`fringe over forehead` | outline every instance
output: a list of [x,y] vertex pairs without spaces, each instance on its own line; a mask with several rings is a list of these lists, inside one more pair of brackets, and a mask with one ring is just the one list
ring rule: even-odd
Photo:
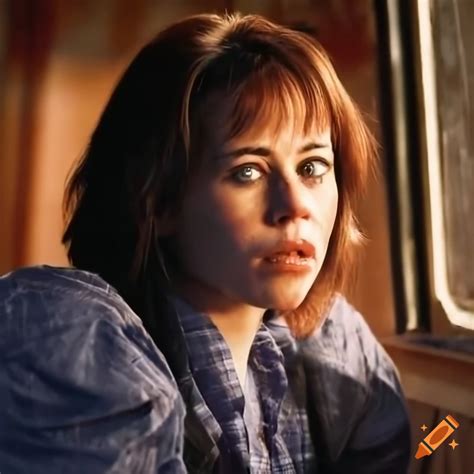
[[181,119],[183,137],[187,150],[192,147],[191,136],[200,135],[193,133],[193,117],[197,117],[195,121],[203,120],[203,113],[197,113],[209,97],[217,94],[229,109],[230,123],[226,124],[229,141],[261,123],[271,127],[273,133],[278,134],[283,127],[293,127],[293,131],[301,131],[306,134],[315,131],[319,132],[331,127],[333,144],[340,136],[339,115],[343,111],[338,102],[338,92],[333,81],[335,74],[328,59],[317,47],[313,40],[300,33],[273,24],[261,17],[232,15],[218,18],[218,25],[199,35],[197,44],[208,53],[196,61],[185,94]]
[[346,92],[322,48],[308,35],[273,23],[258,15],[222,15],[203,14],[189,17],[164,29],[138,53],[117,84],[91,137],[90,144],[68,180],[64,204],[67,223],[62,242],[68,247],[69,261],[77,267],[97,273],[114,286],[151,329],[159,312],[152,303],[157,285],[168,285],[163,263],[168,256],[162,246],[167,221],[178,209],[199,154],[194,152],[207,137],[201,129],[210,122],[212,110],[204,106],[214,97],[229,107],[227,136],[229,140],[260,126],[273,127],[274,134],[289,126],[306,134],[330,128],[339,198],[336,220],[323,266],[313,286],[300,307],[284,316],[296,337],[304,337],[320,325],[334,296],[343,288],[359,237],[353,210],[359,194],[366,186],[368,172],[375,163],[375,144],[357,108]]

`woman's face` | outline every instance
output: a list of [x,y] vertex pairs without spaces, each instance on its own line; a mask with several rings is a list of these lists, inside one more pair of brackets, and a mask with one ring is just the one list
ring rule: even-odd
[[292,127],[282,127],[277,137],[266,124],[255,125],[242,135],[226,142],[223,124],[229,123],[226,110],[221,107],[212,111],[212,116],[207,125],[208,139],[203,151],[202,165],[191,181],[175,224],[178,252],[183,280],[188,288],[205,298],[285,311],[294,309],[301,304],[314,282],[323,263],[337,212],[338,194],[334,170],[334,158],[329,127],[320,131],[316,126],[308,135],[297,131],[293,133]]

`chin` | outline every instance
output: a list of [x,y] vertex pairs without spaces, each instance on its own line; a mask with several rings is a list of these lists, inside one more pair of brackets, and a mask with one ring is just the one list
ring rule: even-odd
[[287,295],[281,293],[270,298],[268,303],[265,307],[274,309],[274,310],[283,312],[292,311],[296,309],[301,305],[305,298],[306,293],[299,292],[298,294],[285,294]]
[[292,311],[298,308],[303,302],[307,296],[315,280],[311,278],[304,281],[299,280],[272,282],[273,284],[263,286],[263,291],[260,295],[262,300],[264,300],[264,305],[259,307],[271,308],[278,311],[285,312]]
[[299,301],[301,302],[295,303],[290,303],[282,304],[278,303],[271,305],[267,306],[270,308],[276,311],[281,312],[288,312],[296,310],[299,307],[303,300]]

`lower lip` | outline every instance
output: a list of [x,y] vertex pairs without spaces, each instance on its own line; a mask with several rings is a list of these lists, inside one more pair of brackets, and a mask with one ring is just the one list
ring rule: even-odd
[[264,258],[262,261],[264,266],[264,269],[268,271],[279,272],[302,273],[306,273],[312,269],[312,264],[313,259],[305,258],[307,259],[302,258],[298,259],[296,263],[288,263],[283,261],[279,261],[273,262],[268,258]]

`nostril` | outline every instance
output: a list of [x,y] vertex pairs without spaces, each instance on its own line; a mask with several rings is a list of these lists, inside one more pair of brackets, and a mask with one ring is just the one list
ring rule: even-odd
[[283,215],[278,218],[278,223],[283,224],[284,224],[291,221],[290,217],[287,215]]

